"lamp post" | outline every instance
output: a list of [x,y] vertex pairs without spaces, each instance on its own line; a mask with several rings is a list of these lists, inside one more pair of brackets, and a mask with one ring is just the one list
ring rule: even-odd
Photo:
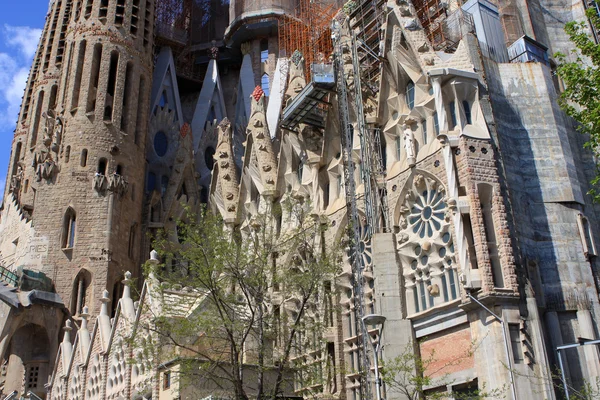
[[378,353],[380,349],[381,345],[381,336],[384,326],[386,318],[385,316],[376,314],[370,314],[362,317],[363,330],[364,334],[368,335],[367,325],[371,325],[375,326],[378,330],[378,338],[376,343],[371,337],[371,343],[373,347],[374,353],[374,360],[375,376],[376,390],[377,400],[382,400],[381,391],[381,380],[379,372],[378,364],[379,362],[378,357]]

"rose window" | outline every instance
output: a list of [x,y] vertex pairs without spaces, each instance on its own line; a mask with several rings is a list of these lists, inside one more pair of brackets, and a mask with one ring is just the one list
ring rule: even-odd
[[414,233],[421,238],[427,237],[431,238],[435,232],[439,231],[444,220],[444,211],[446,207],[442,193],[434,190],[427,190],[418,195],[409,215],[408,221]]
[[458,278],[452,233],[451,216],[453,211],[448,206],[443,185],[433,178],[417,174],[409,183],[401,202],[398,206],[397,226],[399,230],[398,235],[398,250],[407,292],[406,297],[410,313],[420,313],[458,298]]

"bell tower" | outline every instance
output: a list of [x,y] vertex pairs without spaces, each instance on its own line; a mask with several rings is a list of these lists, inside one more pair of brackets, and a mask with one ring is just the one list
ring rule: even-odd
[[[52,280],[56,291],[72,314],[77,317],[87,303],[93,316],[97,312],[94,308],[105,289],[111,293],[111,298],[119,294],[123,271],[139,271],[140,259],[137,249],[141,239],[141,218],[143,195],[145,139],[153,65],[152,61],[154,0],[55,0],[51,5],[27,85],[13,144],[9,170],[10,181],[5,192],[5,203],[11,202],[32,225],[27,242],[44,243],[46,251],[36,256],[40,260],[33,268]],[[29,266],[27,252],[24,248],[21,259],[15,259],[13,265]]]

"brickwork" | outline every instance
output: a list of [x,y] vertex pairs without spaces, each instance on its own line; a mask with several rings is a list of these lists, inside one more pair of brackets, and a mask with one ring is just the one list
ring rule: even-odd
[[[461,326],[445,332],[443,334],[430,337],[419,343],[420,355],[425,364],[425,369],[424,374],[433,379],[440,378],[458,372],[475,367],[475,361],[472,347],[473,347],[469,326]],[[451,346],[447,345],[449,343],[453,344]]]
[[469,198],[471,223],[478,265],[481,272],[484,289],[489,292],[493,292],[498,285],[495,286],[489,247],[486,230],[478,184],[483,183],[489,185],[492,191],[491,204],[490,204],[493,221],[493,227],[486,227],[495,231],[495,244],[498,250],[498,257],[500,261],[504,283],[503,288],[516,293],[517,289],[517,282],[514,257],[512,253],[512,246],[508,224],[508,218],[505,208],[497,171],[497,163],[494,150],[489,141],[485,141],[468,138],[463,138],[458,148],[454,150],[456,156],[459,181],[466,189],[466,193]]

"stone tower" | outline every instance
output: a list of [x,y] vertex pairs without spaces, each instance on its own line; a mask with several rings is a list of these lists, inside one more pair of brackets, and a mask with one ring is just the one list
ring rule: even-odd
[[[9,169],[11,181],[6,190],[2,220],[3,227],[12,226],[5,233],[0,248],[5,268],[37,271],[36,279],[54,284],[44,290],[57,294],[55,306],[62,302],[71,315],[78,318],[87,303],[93,316],[105,289],[115,298],[120,297],[124,270],[139,271],[143,193],[145,138],[153,65],[152,61],[154,0],[55,0],[51,6],[29,77],[13,143]],[[23,375],[28,376],[27,356],[10,358],[22,348],[31,348],[31,343],[22,343],[24,335],[11,335],[18,329],[33,324],[31,341],[41,334],[50,345],[45,350],[38,380],[42,394],[48,366],[52,364],[56,351],[57,329],[64,317],[58,310],[48,323],[39,320],[38,315],[13,321],[13,313],[7,313],[3,325],[11,328],[4,338],[2,351],[8,361],[7,388],[14,380],[14,389],[20,391]],[[36,248],[35,256],[28,250]]]

